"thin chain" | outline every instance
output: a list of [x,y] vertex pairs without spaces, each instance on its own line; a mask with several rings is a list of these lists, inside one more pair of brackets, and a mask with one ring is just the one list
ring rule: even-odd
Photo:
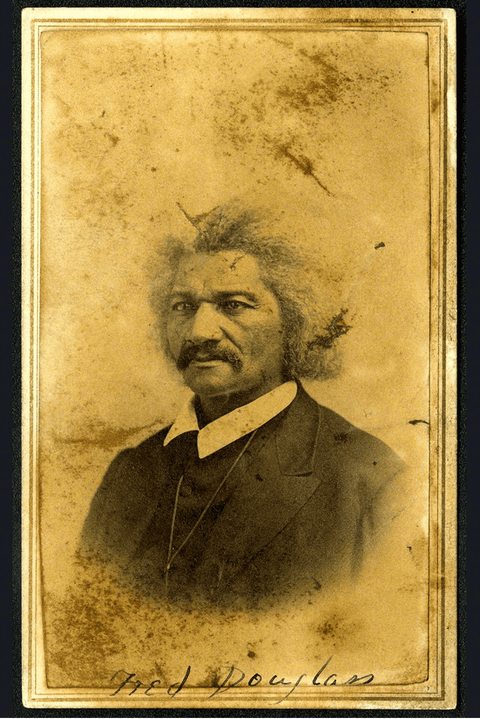
[[178,500],[181,486],[184,478],[184,474],[182,474],[178,483],[176,491],[174,507],[169,541],[168,554],[166,571],[165,576],[165,587],[166,595],[168,595],[168,572],[170,568],[170,559],[172,550],[174,530],[176,515],[178,504]]
[[166,587],[168,580],[168,572],[173,561],[189,540],[203,519],[205,515],[228,478],[248,448],[258,430],[254,430],[247,442],[238,455],[221,482],[215,491],[193,527],[178,549],[172,555],[172,549],[175,521],[181,484],[185,476],[182,474],[177,487],[170,536],[169,548],[166,569]]

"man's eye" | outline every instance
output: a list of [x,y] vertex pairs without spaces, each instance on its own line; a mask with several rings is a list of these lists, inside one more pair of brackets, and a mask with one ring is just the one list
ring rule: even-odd
[[185,312],[194,311],[195,307],[192,303],[183,301],[179,302],[175,303],[172,307],[173,312]]
[[233,311],[233,312],[242,310],[251,307],[247,303],[237,300],[228,300],[222,303],[222,309],[229,311]]

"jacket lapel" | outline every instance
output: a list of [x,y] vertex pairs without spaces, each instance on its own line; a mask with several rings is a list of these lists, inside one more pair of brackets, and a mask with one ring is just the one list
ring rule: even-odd
[[237,487],[216,524],[210,540],[201,572],[213,585],[213,589],[225,584],[244,567],[246,562],[271,542],[297,514],[315,492],[328,480],[330,473],[327,462],[328,454],[329,434],[322,420],[322,408],[299,387],[298,396],[278,423],[259,431],[250,451],[237,468]]

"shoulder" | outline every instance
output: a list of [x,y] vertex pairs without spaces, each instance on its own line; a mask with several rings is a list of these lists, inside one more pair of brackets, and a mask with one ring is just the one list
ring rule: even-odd
[[383,441],[371,434],[357,427],[340,415],[328,408],[319,405],[322,417],[327,426],[333,442],[337,447],[342,448],[346,455],[353,460],[364,462],[373,466],[381,460],[389,459],[391,461],[396,460],[401,465],[402,461],[394,451]]
[[137,445],[132,447],[126,447],[118,453],[112,462],[110,466],[128,462],[148,462],[154,460],[156,461],[158,457],[163,451],[165,438],[169,430],[171,425],[169,425],[147,438]]
[[345,477],[350,483],[355,479],[362,484],[368,484],[372,492],[380,489],[396,475],[406,468],[405,462],[384,442],[368,432],[357,427],[339,414],[331,409],[322,405],[308,395],[311,412],[315,404],[318,415],[318,429],[316,451],[316,463],[322,461],[322,453],[328,452],[331,464],[338,474]]
[[97,493],[100,497],[113,491],[130,494],[134,485],[138,492],[146,491],[151,483],[151,477],[155,477],[158,482],[158,474],[157,470],[164,455],[164,440],[169,428],[169,426],[149,437],[136,446],[123,449],[116,455],[109,465]]
[[135,453],[136,456],[141,457],[148,457],[153,454],[157,454],[159,450],[163,448],[165,438],[167,435],[171,425],[169,425],[150,436],[134,447],[127,448],[125,451],[131,453],[129,454]]

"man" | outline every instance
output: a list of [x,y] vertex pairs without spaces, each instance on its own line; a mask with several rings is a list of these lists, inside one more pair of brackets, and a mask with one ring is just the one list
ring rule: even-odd
[[326,378],[339,368],[334,349],[336,338],[348,331],[341,311],[327,321],[312,274],[312,259],[284,238],[275,235],[256,213],[232,203],[191,221],[199,231],[193,246],[171,239],[166,249],[169,272],[164,272],[152,296],[165,348],[194,396],[172,424],[134,448],[123,450],[112,462],[91,506],[82,537],[82,551],[95,560],[109,564],[138,592],[186,606],[256,607],[265,602],[278,603],[331,586],[336,581],[354,580],[378,537],[392,517],[383,501],[404,463],[384,444],[310,398],[298,380],[302,377]]

